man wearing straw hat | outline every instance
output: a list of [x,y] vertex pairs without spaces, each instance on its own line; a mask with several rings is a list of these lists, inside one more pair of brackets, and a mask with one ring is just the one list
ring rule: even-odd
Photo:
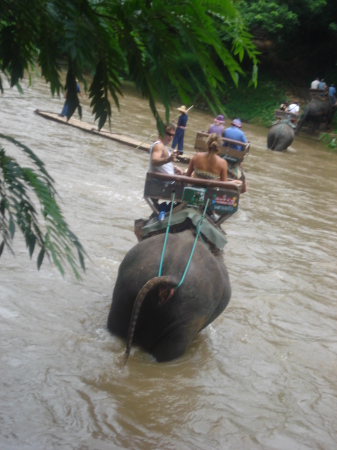
[[188,115],[187,113],[188,111],[184,105],[179,108],[177,108],[182,114],[180,115],[178,119],[176,131],[173,140],[172,145],[172,149],[174,149],[178,144],[178,154],[181,155],[183,154],[184,136],[186,126],[188,119]]

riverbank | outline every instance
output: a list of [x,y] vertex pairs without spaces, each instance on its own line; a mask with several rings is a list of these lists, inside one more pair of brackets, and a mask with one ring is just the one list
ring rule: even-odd
[[[240,78],[238,88],[233,84],[232,80],[228,78],[222,92],[219,92],[219,96],[224,107],[225,116],[231,118],[240,117],[241,121],[247,123],[259,126],[270,127],[275,119],[274,116],[274,111],[279,108],[280,104],[286,102],[289,104],[295,101],[299,104],[301,114],[310,100],[309,93],[310,82],[301,77],[283,78],[262,66],[259,70],[258,81],[258,87],[248,86],[250,76],[248,72],[245,78]],[[206,102],[200,96],[192,100],[196,107],[205,111],[211,111]],[[337,129],[337,115],[335,115],[330,132]]]

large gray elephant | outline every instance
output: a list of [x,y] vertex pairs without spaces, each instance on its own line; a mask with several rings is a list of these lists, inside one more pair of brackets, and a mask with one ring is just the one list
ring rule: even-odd
[[212,254],[203,242],[198,241],[185,278],[181,286],[177,288],[186,267],[195,238],[190,230],[168,235],[161,277],[158,273],[165,236],[160,234],[141,241],[128,252],[120,266],[108,319],[108,329],[113,333],[127,340],[126,360],[130,350],[132,339],[156,358],[158,362],[170,361],[183,355],[188,346],[198,332],[205,328],[223,312],[230,300],[231,292],[228,274],[221,253],[216,256]]
[[328,127],[331,123],[334,114],[336,110],[336,106],[333,106],[334,103],[330,96],[322,96],[322,98],[317,97],[313,98],[305,108],[302,115],[300,120],[297,125],[295,132],[296,135],[304,124],[308,122],[312,123],[312,130],[314,131],[319,128],[320,124],[325,122]]
[[291,124],[284,123],[281,121],[270,128],[267,138],[267,145],[269,149],[277,151],[284,151],[290,146],[294,139],[295,133],[294,129]]

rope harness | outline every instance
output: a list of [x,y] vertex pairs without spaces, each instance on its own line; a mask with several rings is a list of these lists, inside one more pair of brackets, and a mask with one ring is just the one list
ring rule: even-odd
[[[209,200],[208,198],[202,215],[196,226],[196,235],[188,261],[181,279],[179,283],[176,287],[176,289],[182,285],[186,275],[194,253],[197,241],[200,235],[201,230],[203,221],[205,217],[207,208],[208,206]],[[171,206],[166,231],[163,247],[160,264],[158,275],[159,277],[161,276],[164,257],[170,225],[175,195],[175,193],[173,193],[171,201]]]

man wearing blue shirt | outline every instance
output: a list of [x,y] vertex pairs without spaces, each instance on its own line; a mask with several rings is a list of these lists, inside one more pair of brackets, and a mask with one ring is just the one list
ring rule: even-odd
[[331,84],[329,88],[329,95],[333,102],[334,105],[336,101],[335,93],[336,95],[336,87],[335,89],[334,84]]
[[[240,119],[234,119],[231,124],[231,126],[224,131],[224,138],[226,138],[247,143],[247,140],[241,128],[242,127]],[[230,148],[234,148],[238,150],[242,151],[245,149],[241,146],[239,145],[230,144]],[[224,143],[223,145],[227,146],[229,144]]]
[[183,154],[184,136],[186,126],[188,119],[187,111],[188,113],[188,111],[184,105],[179,108],[177,108],[181,113],[181,114],[178,119],[176,131],[172,142],[172,150],[173,148],[173,151],[178,144],[178,154],[181,155]]

